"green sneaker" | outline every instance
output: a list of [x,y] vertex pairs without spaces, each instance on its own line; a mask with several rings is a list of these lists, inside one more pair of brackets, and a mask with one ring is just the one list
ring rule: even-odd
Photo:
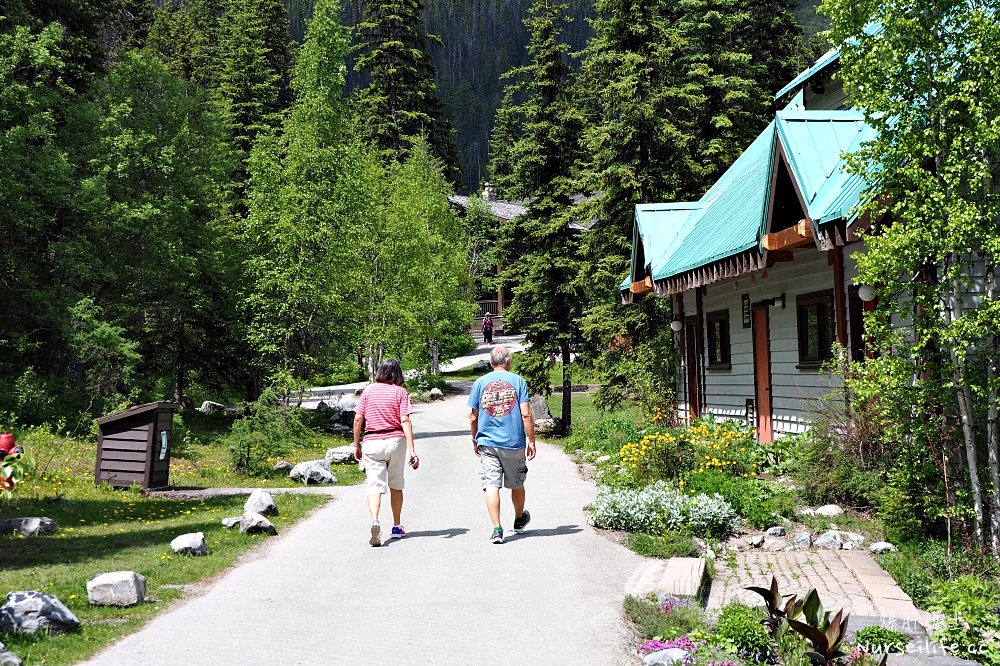
[[491,539],[492,543],[497,544],[503,544],[503,531],[502,527],[498,527],[493,529]]

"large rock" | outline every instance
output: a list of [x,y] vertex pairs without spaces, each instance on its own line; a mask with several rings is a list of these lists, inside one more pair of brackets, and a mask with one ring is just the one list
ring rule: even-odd
[[796,513],[801,516],[811,517],[816,515],[814,509],[807,507],[799,509]]
[[88,581],[86,585],[89,602],[93,605],[114,606],[130,606],[143,603],[145,599],[146,589],[146,578],[133,571],[117,571],[98,575]]
[[781,552],[787,550],[789,546],[788,542],[783,539],[765,538],[765,540],[762,549],[768,552]]
[[206,400],[202,404],[197,410],[206,414],[219,414],[225,412],[225,405],[217,402]]
[[178,555],[195,556],[203,556],[208,554],[208,551],[203,532],[196,532],[181,535],[173,539],[170,544],[173,551]]
[[857,533],[844,531],[840,531],[841,537],[845,542],[849,542],[853,544],[858,545],[862,544],[866,539],[864,535]]
[[337,484],[337,479],[332,473],[330,469],[330,464],[324,460],[308,461],[300,463],[294,466],[289,474],[291,479],[307,484],[313,483],[318,484]]
[[643,660],[643,666],[669,666],[683,663],[689,655],[688,651],[680,648],[670,648],[652,653],[646,655]]
[[221,523],[225,528],[230,529],[240,525],[242,520],[242,515],[237,517],[231,517],[222,519]]
[[793,536],[793,544],[799,548],[808,548],[812,546],[812,540],[811,533],[806,531],[799,532],[796,532]]
[[830,550],[840,550],[843,548],[844,542],[839,532],[834,530],[830,530],[821,535],[814,543],[815,547]]
[[534,430],[537,435],[546,435],[555,434],[561,432],[561,419],[551,418],[547,419],[534,420]]
[[331,434],[338,437],[351,438],[353,435],[353,428],[338,422],[325,426],[325,429]]
[[247,513],[243,515],[240,524],[240,531],[249,534],[263,533],[272,535],[277,534],[276,527],[266,518],[260,514],[252,513]]
[[430,390],[429,395],[430,400],[434,401],[443,400],[445,396],[440,389],[435,387]]
[[244,513],[256,513],[267,516],[278,515],[279,511],[271,494],[265,490],[257,488],[253,491],[245,503],[244,508]]
[[51,519],[47,517],[23,517],[19,518],[13,518],[0,522],[0,533],[7,534],[15,533],[18,535],[28,537],[46,535],[55,533],[57,529],[56,523]]
[[781,537],[785,536],[786,532],[784,527],[780,526],[776,526],[770,528],[765,531],[765,535],[769,537]]
[[346,445],[328,449],[326,452],[325,460],[332,464],[340,464],[356,462],[354,458],[354,445]]
[[475,372],[488,372],[492,370],[492,367],[489,362],[490,361],[483,360],[476,362],[472,369]]
[[285,471],[289,471],[294,467],[289,461],[279,460],[274,464],[272,470],[281,472]]
[[533,419],[537,427],[538,422],[544,420],[554,420],[548,406],[547,400],[544,396],[538,395],[533,395],[530,400],[530,407]]
[[761,535],[757,535],[747,539],[747,544],[751,547],[755,548],[759,548],[763,546],[765,542],[765,536]]
[[336,402],[330,405],[331,423],[338,424],[351,428],[353,427],[357,402],[355,398],[347,396],[341,396]]
[[79,627],[80,623],[76,617],[58,598],[51,594],[34,590],[12,592],[7,595],[4,603],[0,608],[0,632],[31,634],[40,632],[57,633],[71,631]]
[[870,552],[876,555],[880,555],[889,552],[896,552],[896,547],[889,542],[881,541],[872,544],[868,547]]
[[839,506],[834,504],[830,504],[815,509],[815,515],[828,518],[839,516],[844,513],[843,509]]

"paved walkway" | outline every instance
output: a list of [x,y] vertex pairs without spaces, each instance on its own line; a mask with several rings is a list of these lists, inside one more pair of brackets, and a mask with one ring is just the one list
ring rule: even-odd
[[[213,666],[271,664],[607,664],[636,663],[621,611],[626,581],[641,559],[587,527],[584,506],[594,498],[594,485],[581,479],[575,464],[556,447],[541,445],[528,477],[528,506],[533,516],[530,530],[498,546],[488,542],[489,526],[467,430],[465,396],[454,396],[443,402],[418,405],[414,418],[421,469],[408,472],[404,520],[410,535],[376,550],[370,547],[363,486],[336,489],[336,500],[273,541],[265,552],[224,575],[204,595],[181,604],[86,663],[103,666],[205,663]],[[509,530],[513,515],[505,493],[502,518]],[[383,524],[392,522],[385,506]]]

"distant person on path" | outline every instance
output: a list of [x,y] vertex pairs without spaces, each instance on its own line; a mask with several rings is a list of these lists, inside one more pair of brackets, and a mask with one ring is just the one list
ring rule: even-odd
[[389,493],[394,522],[389,539],[401,538],[406,535],[401,522],[404,481],[404,470],[407,463],[414,469],[418,468],[419,460],[416,454],[410,417],[413,411],[408,393],[403,386],[404,380],[400,365],[395,358],[387,358],[380,365],[375,375],[375,382],[364,389],[356,406],[353,433],[356,459],[361,462],[367,477],[367,498],[372,521],[369,544],[376,547],[382,544],[379,516],[382,495]]
[[510,371],[511,353],[507,347],[499,345],[491,350],[491,363],[493,371],[477,379],[471,390],[468,405],[471,409],[470,419],[473,449],[481,462],[481,479],[488,511],[493,525],[491,540],[496,544],[502,543],[504,534],[500,518],[500,487],[510,488],[515,515],[514,533],[522,531],[530,521],[530,513],[524,509],[525,501],[524,481],[528,471],[527,462],[535,457],[536,451],[533,421],[529,402],[530,398],[525,380]]
[[493,329],[494,327],[492,318],[490,313],[487,313],[483,320],[481,329],[484,336],[484,340],[486,344],[493,344]]

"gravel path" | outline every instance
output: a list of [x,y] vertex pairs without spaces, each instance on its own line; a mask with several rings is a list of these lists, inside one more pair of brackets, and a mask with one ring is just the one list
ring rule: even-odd
[[[635,664],[621,608],[626,583],[641,558],[595,533],[587,524],[583,507],[594,498],[594,486],[581,478],[575,465],[556,447],[541,445],[527,480],[530,529],[500,545],[489,544],[489,526],[467,430],[465,396],[454,396],[443,402],[418,405],[414,418],[421,469],[408,472],[404,520],[409,536],[378,549],[370,548],[363,486],[336,489],[334,501],[271,543],[262,554],[227,573],[202,596],[176,607],[87,663],[104,666],[194,663],[216,666],[270,664]],[[502,520],[509,532],[514,517],[505,491]],[[385,531],[392,522],[387,505],[382,507]]]

